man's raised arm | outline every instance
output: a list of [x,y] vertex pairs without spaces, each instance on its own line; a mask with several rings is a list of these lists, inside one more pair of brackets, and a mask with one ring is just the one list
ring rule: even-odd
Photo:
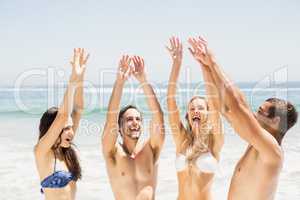
[[150,142],[152,147],[156,153],[156,160],[160,151],[163,145],[165,136],[164,125],[163,113],[159,103],[152,87],[148,81],[147,80],[144,67],[144,59],[138,56],[134,56],[132,59],[134,64],[134,75],[136,78],[140,83],[146,97],[147,101],[147,103],[150,109],[152,114],[152,118],[150,124]]
[[120,61],[116,79],[110,99],[108,107],[108,113],[107,111],[106,121],[103,134],[102,137],[102,147],[103,153],[106,158],[113,156],[116,149],[115,150],[115,145],[117,140],[119,128],[118,123],[118,116],[120,103],[123,89],[125,83],[128,77],[130,76],[131,70],[130,64],[131,60],[129,56],[125,54]]
[[281,159],[281,150],[279,145],[275,138],[269,133],[264,129],[261,126],[253,114],[245,99],[244,95],[241,92],[225,75],[221,70],[217,64],[211,52],[208,50],[206,41],[200,38],[199,39],[193,38],[190,42],[193,47],[193,52],[198,55],[199,62],[205,67],[207,67],[215,85],[221,97],[223,102],[221,110],[222,113],[227,119],[231,124],[235,130],[240,136],[254,147],[260,154],[264,161],[271,163],[278,163]]

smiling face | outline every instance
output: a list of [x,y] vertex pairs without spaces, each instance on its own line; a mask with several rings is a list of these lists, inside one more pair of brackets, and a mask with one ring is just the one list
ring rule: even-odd
[[187,117],[188,122],[192,128],[196,126],[198,126],[202,123],[206,122],[207,118],[208,107],[206,102],[205,99],[198,97],[194,97],[190,102],[188,106],[188,110]]
[[271,130],[269,129],[276,130],[276,132],[279,128],[280,118],[275,116],[275,108],[272,104],[271,102],[265,101],[259,108],[256,114],[255,115],[257,119],[261,126],[267,130]]
[[138,140],[141,134],[142,126],[142,119],[141,114],[137,109],[133,108],[130,108],[126,110],[122,117],[121,122],[120,130],[123,137],[129,137],[129,138],[134,140]]
[[74,132],[72,126],[69,126],[65,127],[62,131],[62,133],[60,137],[57,142],[59,142],[60,147],[67,148],[69,148],[71,145],[72,141],[74,137]]

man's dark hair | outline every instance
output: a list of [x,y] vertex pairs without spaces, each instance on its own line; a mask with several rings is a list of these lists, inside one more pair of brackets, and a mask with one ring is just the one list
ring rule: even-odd
[[272,105],[269,110],[269,114],[268,114],[270,118],[279,117],[280,117],[279,132],[281,137],[283,138],[286,133],[290,128],[294,126],[297,121],[298,117],[298,113],[294,105],[293,105],[289,102],[282,99],[276,98],[270,98],[266,100],[266,101],[272,104]]
[[119,127],[121,127],[122,119],[123,116],[128,109],[134,109],[141,113],[137,107],[133,105],[128,105],[124,107],[120,110],[118,117],[118,123]]

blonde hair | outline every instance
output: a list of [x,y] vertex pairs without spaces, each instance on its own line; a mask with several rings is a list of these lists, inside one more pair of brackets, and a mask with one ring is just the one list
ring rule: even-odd
[[[188,162],[191,162],[197,159],[202,153],[207,152],[208,152],[210,147],[211,147],[212,142],[212,138],[210,122],[207,116],[206,117],[205,121],[201,124],[201,134],[198,135],[197,138],[193,135],[191,124],[189,123],[188,116],[188,112],[187,112],[185,117],[186,121],[186,131],[187,133],[184,141],[182,144],[182,150],[185,150],[186,158]],[[207,101],[204,97],[200,96],[193,96],[189,101],[188,106],[191,102],[196,99],[200,99],[205,101],[207,106],[207,110],[209,110],[208,102]]]

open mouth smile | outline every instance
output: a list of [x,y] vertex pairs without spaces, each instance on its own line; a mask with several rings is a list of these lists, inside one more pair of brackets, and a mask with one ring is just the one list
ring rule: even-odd
[[70,137],[66,138],[67,143],[68,142],[71,142],[73,138],[71,137]]
[[200,122],[200,118],[201,120],[200,116],[194,116],[192,119],[193,122]]
[[140,131],[140,128],[131,128],[128,130],[133,131]]

